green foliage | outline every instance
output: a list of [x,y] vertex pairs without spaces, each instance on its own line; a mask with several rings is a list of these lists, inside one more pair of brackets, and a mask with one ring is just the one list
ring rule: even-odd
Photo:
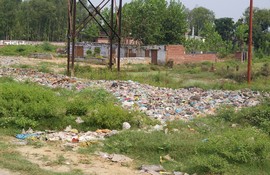
[[86,103],[78,99],[68,103],[66,111],[66,115],[71,115],[82,116],[87,114],[87,109],[88,111]]
[[2,127],[10,126],[13,125],[17,127],[35,127],[39,125],[39,120],[50,120],[54,118],[60,118],[61,114],[59,108],[61,109],[61,104],[58,103],[58,97],[52,92],[42,88],[28,84],[27,85],[23,85],[16,83],[3,83],[0,87],[0,100],[1,104],[0,111],[0,118]]
[[46,51],[51,52],[55,50],[55,46],[54,46],[48,42],[43,42],[43,44],[41,46],[44,51]]
[[[254,8],[253,11],[253,38],[254,46],[255,50],[257,50],[261,52],[261,53],[269,56],[269,43],[270,37],[269,28],[268,28],[270,25],[270,10],[268,9],[264,9]],[[249,8],[245,9],[244,18],[247,24],[249,23]]]
[[248,25],[246,24],[241,24],[243,23],[239,24],[236,28],[235,35],[237,39],[237,44],[240,49],[238,50],[240,51],[244,51],[245,45],[246,45],[245,43],[247,42],[248,34]]
[[185,21],[186,20],[186,16],[185,9],[183,5],[180,1],[172,0],[171,0],[167,7],[166,11],[165,9],[164,20],[160,23],[162,23],[161,35],[163,35],[162,39],[164,40],[160,41],[159,42],[159,43],[170,44],[176,44],[183,43],[184,39],[184,33],[186,32],[187,24]]
[[263,66],[261,68],[260,73],[262,76],[266,76],[266,77],[270,75],[270,67],[269,63],[267,63],[263,64]]
[[204,42],[201,40],[190,38],[192,39],[189,39],[185,40],[184,45],[186,49],[187,53],[196,53],[200,52],[199,53],[203,50],[203,46]]
[[[8,79],[0,79],[3,82],[0,86],[0,101],[1,105],[0,110],[0,123],[1,127],[29,128],[28,127],[43,129],[61,129],[69,125],[76,127],[81,130],[85,130],[101,128],[120,129],[123,122],[127,122],[131,123],[133,127],[138,127],[145,122],[150,123],[142,117],[137,117],[141,114],[134,112],[129,112],[115,105],[116,101],[109,93],[104,90],[83,90],[79,92],[68,92],[61,90],[57,92],[31,84],[21,84],[13,82]],[[75,121],[77,116],[81,116],[85,122],[79,126]]]
[[234,30],[234,22],[232,18],[229,18],[225,17],[227,18],[223,18],[217,19],[215,21],[216,31],[220,34],[224,42],[225,41],[231,41],[233,36]]
[[205,29],[205,25],[208,24],[213,24],[215,17],[214,12],[206,8],[202,7],[197,7],[193,9],[192,9],[189,14],[188,21],[189,19],[190,28],[194,27],[195,33],[193,33],[197,36],[201,36],[201,32]]
[[121,129],[122,127],[122,123],[125,122],[130,122],[132,125],[133,121],[132,123],[133,114],[127,111],[122,110],[121,107],[115,105],[111,103],[107,103],[106,105],[102,106],[96,106],[94,110],[93,108],[90,112],[89,116],[87,118],[83,118],[85,119],[85,125],[87,125],[96,128],[100,128],[117,129]]
[[92,56],[92,50],[90,49],[86,51],[86,53],[88,56]]
[[137,158],[147,163],[151,162],[153,164],[158,164],[160,160],[160,156],[164,156],[168,154],[175,160],[179,161],[187,159],[190,155],[195,154],[195,146],[198,142],[196,134],[192,135],[188,134],[186,131],[173,133],[167,135],[163,132],[159,131],[150,132],[138,131],[126,131],[128,132],[123,132],[110,138],[105,141],[105,147],[106,151],[127,154]]
[[95,56],[99,56],[101,51],[100,47],[95,47],[94,50],[94,54]]
[[191,160],[194,164],[193,170],[196,172],[213,173],[224,173],[229,171],[230,165],[245,164],[259,164],[266,160],[270,146],[268,136],[256,129],[250,127],[248,128],[228,130],[221,134],[214,134],[206,140],[197,145],[196,151],[197,155]]
[[28,56],[33,53],[51,53],[55,51],[56,50],[56,46],[52,46],[52,45],[48,43],[43,43],[45,44],[37,45],[7,45],[3,47],[0,48],[0,55],[13,56]]
[[39,64],[38,71],[41,72],[47,73],[51,73],[53,71],[49,68],[50,66],[51,65],[45,62],[43,62]]
[[255,107],[249,108],[245,108],[237,112],[232,109],[232,108],[220,110],[218,114],[217,115],[218,117],[230,122],[235,123],[242,125],[250,125],[258,128],[269,134],[270,134],[270,117],[269,119],[270,114],[269,99],[266,99],[262,104],[258,105]]
[[25,48],[21,46],[21,47],[16,48],[16,52],[19,52],[20,53],[26,50]]
[[141,41],[145,44],[156,44],[158,43],[160,39],[162,39],[163,35],[161,32],[162,27],[162,23],[164,19],[166,8],[166,1],[164,0],[157,1],[151,0],[140,0],[136,1],[133,1],[123,7],[123,26],[128,26],[123,29],[123,34],[127,37],[131,36],[137,40]]

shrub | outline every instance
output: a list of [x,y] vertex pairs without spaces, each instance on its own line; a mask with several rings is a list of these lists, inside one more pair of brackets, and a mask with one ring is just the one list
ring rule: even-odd
[[88,110],[87,107],[86,103],[80,100],[75,100],[71,102],[70,102],[67,104],[66,115],[74,115],[81,116],[86,115]]
[[21,46],[20,46],[16,48],[16,52],[22,52],[26,50],[25,47]]
[[54,50],[55,48],[53,45],[48,42],[43,42],[43,44],[41,46],[44,51],[49,51],[50,52]]
[[84,117],[85,121],[84,125],[90,126],[96,128],[117,129],[121,129],[122,127],[122,123],[124,122],[128,122],[133,123],[132,118],[133,120],[133,114],[125,110],[124,110],[120,107],[113,104],[108,104],[104,105],[99,105],[95,107],[85,119]]
[[91,51],[90,49],[86,51],[86,54],[90,56],[92,55],[92,49]]
[[96,56],[100,55],[101,51],[100,47],[95,47],[94,50],[94,55]]
[[[0,114],[1,126],[6,127],[12,125],[16,127],[35,127],[39,125],[41,120],[45,122],[53,119],[54,118],[60,119],[61,115],[61,106],[58,98],[54,92],[40,87],[34,86],[30,84],[8,83],[3,83],[0,87],[0,101],[1,105],[0,110]],[[58,123],[56,123],[50,127],[55,127]]]
[[266,77],[270,75],[270,67],[269,63],[265,63],[261,68],[260,73],[262,76],[266,76]]

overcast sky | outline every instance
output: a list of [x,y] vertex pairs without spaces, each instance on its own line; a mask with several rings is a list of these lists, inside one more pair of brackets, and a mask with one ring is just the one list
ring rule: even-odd
[[[190,9],[201,6],[213,11],[215,13],[216,17],[216,18],[229,17],[233,18],[236,21],[240,18],[247,7],[249,7],[250,0],[180,0],[185,6],[186,7]],[[270,0],[254,0],[254,7],[265,8],[270,9]],[[96,4],[97,3],[102,1],[100,0],[92,0],[92,2]],[[131,0],[123,0],[123,3],[131,2]],[[116,0],[118,4],[119,1],[120,0]]]

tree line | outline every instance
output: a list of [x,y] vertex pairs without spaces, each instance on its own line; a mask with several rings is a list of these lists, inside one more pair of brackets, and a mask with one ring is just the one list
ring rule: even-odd
[[[130,37],[140,41],[145,45],[154,44],[184,44],[189,52],[217,52],[223,55],[237,51],[242,51],[246,50],[248,38],[249,9],[243,12],[243,16],[235,23],[232,18],[224,18],[216,19],[214,12],[204,7],[197,7],[191,10],[186,8],[179,0],[170,0],[169,2],[165,0],[133,0],[129,3],[123,5],[122,30],[122,38]],[[0,0],[0,39],[32,40],[47,41],[65,41],[67,36],[67,0]],[[253,44],[256,52],[262,55],[270,55],[270,9],[264,9],[254,8],[253,33]],[[78,41],[93,41],[102,33],[102,29],[92,20],[81,33],[78,37]],[[78,2],[77,9],[77,22],[78,24],[87,16],[87,12]],[[108,7],[100,11],[108,22],[110,18],[110,10]],[[97,18],[106,30],[108,28],[102,19],[98,17]],[[191,37],[187,40],[185,36],[194,34],[198,38]],[[90,8],[86,0],[82,1]]]

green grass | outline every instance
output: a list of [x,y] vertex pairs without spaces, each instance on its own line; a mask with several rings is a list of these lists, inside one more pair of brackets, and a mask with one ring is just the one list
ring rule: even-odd
[[[270,86],[265,86],[266,83],[270,81],[270,67],[264,64],[268,62],[254,62],[252,68],[252,82],[250,86],[246,82],[246,74],[247,65],[238,61],[232,60],[226,60],[222,62],[214,63],[215,71],[211,72],[212,63],[208,62],[187,64],[179,65],[175,65],[172,69],[165,66],[147,65],[137,64],[139,65],[127,65],[123,67],[119,73],[114,68],[112,71],[105,68],[94,68],[90,66],[80,66],[76,65],[75,70],[75,76],[83,78],[98,80],[98,79],[111,80],[133,80],[145,84],[149,84],[155,86],[173,88],[199,87],[205,89],[219,89],[236,90],[245,88],[249,88],[253,90],[266,91],[270,91]],[[238,66],[238,72],[236,69]]]
[[9,56],[28,56],[33,53],[51,53],[55,52],[55,51],[57,47],[52,45],[47,42],[42,43],[44,44],[36,45],[20,45],[18,46],[8,45],[0,48],[0,55]]
[[[268,174],[270,170],[270,153],[270,139],[268,134],[260,124],[256,127],[248,122],[239,122],[237,127],[232,127],[233,122],[224,119],[224,115],[231,115],[224,112],[211,117],[201,118],[185,123],[178,121],[167,123],[167,127],[162,131],[144,132],[146,131],[125,131],[106,140],[104,150],[113,153],[118,153],[127,155],[137,160],[142,164],[160,164],[164,166],[167,171],[178,171],[190,173],[205,174]],[[261,119],[269,120],[267,116],[257,110],[256,114],[262,116]],[[167,154],[173,159],[172,161],[164,159]],[[242,115],[240,111],[237,115]]]

